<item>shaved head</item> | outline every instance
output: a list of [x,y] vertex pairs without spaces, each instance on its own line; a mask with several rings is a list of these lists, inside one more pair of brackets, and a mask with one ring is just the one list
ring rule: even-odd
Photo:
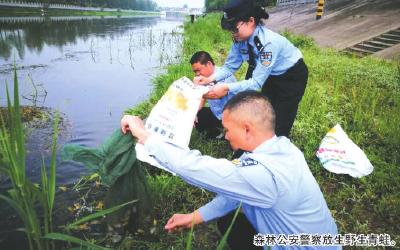
[[267,97],[258,92],[254,91],[245,91],[239,93],[229,100],[225,106],[223,110],[228,112],[230,118],[235,120],[238,122],[251,122],[255,127],[261,131],[270,132],[274,132],[275,128],[275,113],[272,106]]

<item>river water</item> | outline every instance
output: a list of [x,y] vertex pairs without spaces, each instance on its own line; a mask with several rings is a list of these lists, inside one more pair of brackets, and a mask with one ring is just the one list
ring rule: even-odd
[[[152,88],[151,80],[162,71],[164,66],[179,60],[182,41],[182,19],[165,19],[158,17],[113,18],[92,18],[71,17],[53,19],[45,18],[0,18],[0,106],[6,106],[5,89],[6,82],[12,91],[13,75],[13,64],[15,63],[18,75],[22,104],[46,108],[60,111],[63,120],[60,132],[59,147],[66,143],[73,143],[90,147],[97,147],[119,126],[119,122],[124,110],[137,104],[146,99]],[[28,173],[34,181],[39,178],[41,157],[49,162],[49,151],[52,131],[51,122],[30,130],[27,140],[28,155],[27,157]],[[58,183],[62,184],[71,183],[87,171],[81,164],[57,162]]]

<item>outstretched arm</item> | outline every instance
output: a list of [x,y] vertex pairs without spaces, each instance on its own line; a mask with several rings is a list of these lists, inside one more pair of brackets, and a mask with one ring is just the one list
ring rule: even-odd
[[193,224],[194,225],[199,224],[203,222],[203,220],[200,213],[197,210],[192,213],[188,214],[174,214],[168,221],[164,228],[169,232],[172,232],[177,230],[187,228],[191,228]]
[[[212,157],[200,155],[200,151],[184,149],[169,143],[163,141],[145,130],[143,122],[138,117],[130,116],[125,116],[121,121],[121,127],[123,132],[130,130],[134,137],[138,138],[139,142],[144,144],[147,151],[161,164],[166,168],[174,172],[187,182],[191,184],[211,191],[233,200],[240,201],[255,206],[269,208],[275,203],[278,195],[278,189],[273,175],[269,171],[265,171],[265,167],[257,163],[251,168],[236,167],[232,162],[225,159],[217,159]],[[262,177],[263,182],[254,182],[254,176]]]

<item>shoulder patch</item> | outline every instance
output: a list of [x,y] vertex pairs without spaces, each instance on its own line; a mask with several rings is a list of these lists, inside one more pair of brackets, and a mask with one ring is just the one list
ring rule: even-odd
[[258,165],[259,163],[259,162],[255,160],[250,158],[245,158],[247,159],[233,159],[231,162],[237,167],[244,167]]
[[272,51],[261,51],[260,54],[260,59],[261,63],[265,66],[269,66],[271,64],[272,58],[273,56]]
[[246,158],[246,159],[241,160],[241,164],[242,162],[241,166],[243,167],[257,165],[259,164],[258,161],[255,160],[250,158]]

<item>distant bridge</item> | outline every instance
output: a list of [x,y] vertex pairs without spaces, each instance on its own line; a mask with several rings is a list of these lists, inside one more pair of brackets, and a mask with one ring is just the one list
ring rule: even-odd
[[160,12],[162,17],[163,15],[164,17],[173,16],[183,16],[192,15],[196,16],[203,15],[205,11],[205,9],[203,8],[166,8]]

